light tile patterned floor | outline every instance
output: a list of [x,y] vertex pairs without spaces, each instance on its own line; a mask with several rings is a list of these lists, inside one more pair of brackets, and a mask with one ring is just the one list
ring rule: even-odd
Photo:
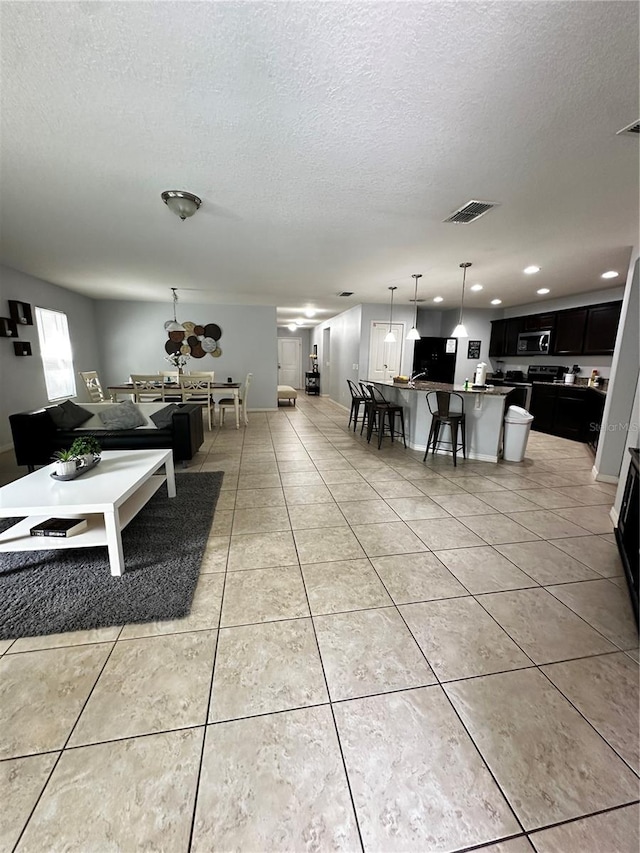
[[[247,430],[215,429],[187,470],[226,472],[191,614],[182,620],[0,642],[0,851],[139,851],[343,851],[440,853],[475,849],[496,853],[638,853],[638,668],[637,635],[608,514],[613,490],[590,479],[593,458],[586,446],[533,432],[524,464],[461,463],[455,470],[449,457],[428,458],[385,441],[381,452],[347,429],[345,412],[326,400],[299,398],[297,407],[252,416]],[[18,475],[6,453],[0,460],[2,483]]]

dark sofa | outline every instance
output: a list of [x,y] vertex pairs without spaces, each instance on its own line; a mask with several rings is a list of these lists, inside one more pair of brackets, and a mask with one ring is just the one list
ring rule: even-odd
[[172,449],[174,461],[185,463],[193,457],[204,442],[202,408],[195,404],[180,404],[172,414],[170,426],[160,429],[131,429],[117,430],[76,428],[72,430],[57,429],[46,408],[9,415],[17,464],[27,466],[30,472],[35,466],[50,464],[54,451],[69,447],[75,438],[90,435],[96,437],[104,450],[165,449]]

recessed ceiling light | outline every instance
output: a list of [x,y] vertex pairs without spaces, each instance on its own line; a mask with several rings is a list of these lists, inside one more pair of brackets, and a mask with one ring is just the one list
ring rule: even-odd
[[433,298],[433,300],[435,303],[439,303],[443,301],[443,297],[439,296],[437,296]]
[[549,288],[541,288],[536,291],[538,295],[545,295],[551,292]]
[[534,274],[539,272],[541,268],[535,265],[531,265],[527,267],[522,271],[526,274]]
[[502,304],[502,300],[497,298],[490,301],[492,305],[497,305]]
[[304,319],[300,318],[296,318],[294,322],[295,322],[296,326],[301,326],[305,323]]
[[293,331],[297,330],[298,326],[294,323],[289,323],[287,326],[288,330]]
[[477,284],[472,285],[470,289],[473,291],[480,291],[484,288],[483,287],[480,283],[475,283]]
[[620,274],[616,271],[611,270],[602,274],[601,277],[605,279],[609,279],[617,277]]
[[313,309],[306,309],[304,313],[306,317],[310,319],[314,317],[316,317],[315,316],[317,312]]

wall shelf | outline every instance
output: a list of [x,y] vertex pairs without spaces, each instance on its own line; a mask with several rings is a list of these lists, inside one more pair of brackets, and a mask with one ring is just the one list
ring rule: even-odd
[[8,300],[10,316],[13,321],[18,325],[33,325],[33,318],[30,304],[15,300]]
[[17,323],[12,319],[4,317],[0,317],[0,337],[13,338],[18,338],[18,330]]

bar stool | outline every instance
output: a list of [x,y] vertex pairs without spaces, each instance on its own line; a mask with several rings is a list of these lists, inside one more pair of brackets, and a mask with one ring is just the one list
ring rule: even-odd
[[365,413],[367,420],[367,441],[370,442],[373,429],[377,427],[378,435],[378,450],[381,446],[385,427],[385,417],[387,420],[392,443],[395,433],[395,417],[399,416],[404,448],[406,444],[403,406],[388,402],[380,391],[374,384],[361,384],[362,390],[370,396],[366,406]]
[[[426,395],[427,405],[432,416],[431,426],[423,461],[425,461],[430,447],[433,441],[433,453],[435,454],[437,447],[440,442],[439,436],[441,426],[445,425],[450,427],[451,433],[451,441],[446,443],[450,443],[453,456],[454,467],[457,466],[457,450],[461,447],[463,452],[463,456],[466,460],[466,427],[464,409],[464,401],[462,395],[447,391],[433,391]],[[450,409],[452,396],[460,399],[460,410],[453,413]],[[458,444],[458,429],[460,425],[462,442]]]
[[351,395],[351,408],[348,426],[350,426],[353,419],[353,431],[355,432],[359,415],[360,407],[362,405],[364,406],[363,417],[363,423],[365,417],[366,409],[366,405],[369,398],[364,395],[361,389],[352,380],[346,379]]

